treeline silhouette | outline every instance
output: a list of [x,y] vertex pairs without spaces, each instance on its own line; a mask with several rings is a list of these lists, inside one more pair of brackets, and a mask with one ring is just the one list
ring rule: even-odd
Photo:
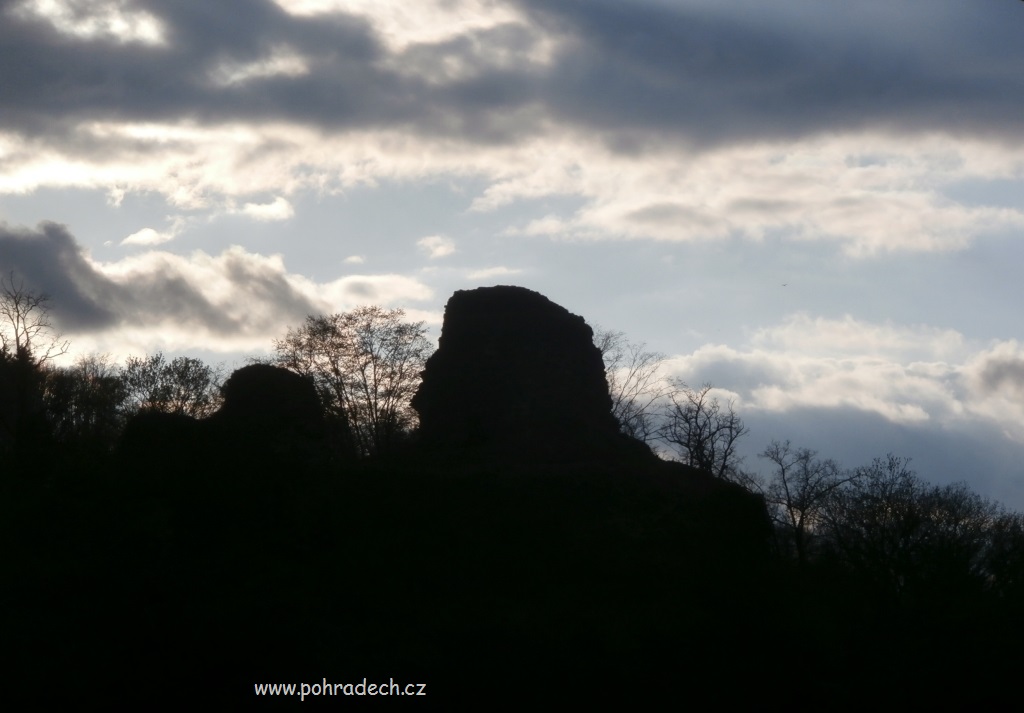
[[[1015,688],[1024,620],[1024,518],[959,486],[930,486],[894,455],[851,470],[788,443],[771,443],[761,455],[775,468],[767,479],[745,472],[733,448],[747,429],[709,386],[694,390],[679,383],[647,399],[597,340],[582,318],[521,287],[458,291],[448,303],[439,349],[432,353],[422,323],[407,322],[402,311],[370,307],[339,315],[313,316],[275,343],[274,357],[230,374],[191,358],[139,357],[118,368],[104,357],[84,357],[71,367],[53,367],[51,346],[63,344],[47,321],[43,298],[21,317],[41,328],[17,338],[10,322],[0,329],[0,451],[7,691],[11,698],[168,702],[204,700],[232,708],[254,700],[253,683],[381,680],[423,681],[432,702],[582,701],[621,695],[641,699],[825,706],[880,699],[893,703],[998,701]],[[649,445],[673,452],[674,461],[655,456]],[[3,294],[28,293],[11,279]]]

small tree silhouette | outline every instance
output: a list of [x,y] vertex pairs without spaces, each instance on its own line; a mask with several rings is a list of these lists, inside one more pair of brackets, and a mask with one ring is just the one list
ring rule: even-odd
[[363,306],[350,312],[329,315],[309,316],[301,327],[289,330],[284,339],[275,340],[276,363],[299,374],[312,377],[328,413],[348,430],[357,455],[364,456],[385,452],[393,446],[396,438],[416,424],[416,416],[409,404],[420,382],[420,375],[433,349],[423,322],[406,322],[402,309],[387,309],[377,306]]
[[197,417],[210,415],[220,403],[220,371],[195,358],[187,357],[177,357],[168,362],[162,352],[144,358],[129,357],[120,375],[127,394],[129,412],[153,411]]
[[43,414],[43,367],[49,362],[67,352],[69,344],[54,327],[49,317],[50,301],[48,295],[32,292],[12,271],[7,278],[0,278],[0,447],[12,446],[16,449],[31,448],[29,443],[46,432]]
[[124,426],[126,389],[118,369],[109,355],[89,355],[78,358],[73,366],[47,369],[45,374],[44,397],[46,413],[55,438],[63,444],[103,451],[111,450]]
[[0,278],[0,353],[10,359],[24,360],[36,365],[44,364],[66,353],[70,345],[54,327],[49,317],[50,299],[48,295],[31,291],[25,288],[24,281],[16,277],[13,271],[5,278]]
[[646,350],[646,344],[631,343],[624,333],[598,328],[594,329],[594,343],[600,351],[605,364],[605,371],[612,402],[612,412],[624,434],[648,443],[656,439],[658,432],[658,415],[671,391],[671,387],[662,377],[662,364],[666,358],[664,354]]
[[712,384],[705,384],[694,390],[681,381],[676,381],[663,415],[663,419],[658,436],[672,448],[684,463],[705,471],[717,478],[744,484],[747,478],[740,468],[742,460],[737,451],[737,443],[749,430],[735,412],[731,401],[724,406],[711,393],[713,389]]
[[820,531],[831,500],[841,494],[841,489],[861,476],[861,471],[843,471],[835,461],[818,459],[815,451],[805,448],[793,448],[788,440],[782,443],[774,440],[759,456],[774,464],[770,482],[764,493],[772,516],[779,531],[790,540],[798,562],[803,566],[807,563],[812,540]]

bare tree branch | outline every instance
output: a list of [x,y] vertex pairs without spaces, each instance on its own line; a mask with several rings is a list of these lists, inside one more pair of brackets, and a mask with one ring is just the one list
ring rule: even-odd
[[657,435],[673,449],[683,462],[712,474],[718,478],[744,484],[750,478],[740,471],[742,460],[738,455],[737,442],[750,431],[735,412],[732,401],[724,406],[711,395],[712,385],[706,384],[694,390],[681,381],[675,381],[662,415],[662,423]]
[[766,499],[777,525],[792,538],[792,542],[799,564],[805,564],[808,559],[811,542],[822,525],[831,500],[843,487],[860,477],[858,471],[843,471],[836,462],[830,459],[819,460],[815,451],[805,448],[793,448],[788,440],[782,443],[774,440],[759,456],[772,462],[775,468],[770,485],[765,493]]
[[309,316],[301,327],[289,330],[285,338],[274,342],[278,365],[314,379],[326,410],[347,429],[357,454],[364,456],[382,452],[391,447],[396,436],[414,426],[417,419],[409,404],[419,384],[421,372],[432,350],[423,322],[404,322],[404,310],[367,306],[349,312],[330,315]]
[[12,358],[27,360],[34,364],[41,365],[67,353],[70,345],[54,327],[49,317],[50,299],[46,294],[37,294],[26,289],[23,280],[18,279],[13,271],[5,278],[0,278],[0,352]]
[[220,388],[223,378],[222,370],[210,366],[195,358],[177,357],[168,362],[162,352],[146,357],[129,357],[121,373],[121,379],[126,390],[129,412],[151,411],[180,414],[196,417],[208,416],[220,406]]
[[624,333],[607,330],[597,327],[594,331],[594,342],[602,355],[612,403],[612,412],[618,422],[623,433],[644,442],[651,442],[656,438],[658,429],[657,416],[663,401],[670,393],[670,387],[662,375],[662,365],[666,356],[660,352],[647,351],[644,343],[636,344],[629,342]]

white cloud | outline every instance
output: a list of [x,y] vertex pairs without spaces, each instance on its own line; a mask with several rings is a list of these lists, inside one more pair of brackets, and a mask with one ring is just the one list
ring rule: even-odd
[[107,204],[113,207],[120,207],[125,196],[126,192],[122,187],[115,186],[108,189],[107,194]]
[[865,356],[874,358],[933,359],[954,357],[964,353],[964,337],[954,330],[940,329],[925,325],[913,326],[896,325],[890,322],[878,324],[864,322],[847,315],[840,319],[813,317],[806,313],[797,313],[790,316],[777,326],[759,329],[754,332],[750,341],[755,347],[802,354],[807,356],[840,358],[852,355]]
[[[159,349],[174,350],[204,349],[222,353],[263,351],[291,325],[297,324],[310,312],[331,313],[345,311],[364,304],[401,307],[433,299],[432,289],[414,278],[396,274],[350,275],[322,283],[288,271],[281,255],[259,255],[234,245],[216,256],[200,251],[185,256],[153,250],[103,264],[86,258],[96,272],[121,290],[127,290],[127,297],[103,306],[115,311],[115,323],[104,330],[78,334],[68,333],[75,346],[75,353],[100,352],[120,356]],[[440,323],[440,316],[431,311],[409,310],[420,318]]]
[[365,263],[365,257],[360,255],[353,255],[345,258],[343,261],[346,264],[361,264]]
[[572,222],[553,215],[549,215],[529,221],[525,227],[511,227],[503,231],[505,235],[515,236],[515,235],[555,237],[566,237],[579,234],[579,230]]
[[24,19],[33,19],[47,22],[60,33],[83,41],[112,41],[120,44],[137,43],[152,45],[161,45],[165,43],[165,31],[159,19],[153,15],[136,7],[128,0],[22,0],[9,11]]
[[257,61],[244,63],[227,60],[220,63],[210,72],[210,78],[217,86],[228,86],[247,83],[252,80],[274,77],[297,77],[310,73],[307,60],[289,48],[284,46],[274,48],[267,56]]
[[[990,231],[1024,227],[1024,210],[958,203],[946,194],[948,186],[967,179],[1024,180],[1024,153],[974,140],[951,140],[935,136],[896,139],[880,135],[849,134],[788,143],[736,145],[695,153],[671,144],[638,156],[616,154],[595,144],[583,146],[552,142],[541,155],[528,152],[494,180],[473,205],[474,210],[490,210],[519,200],[554,195],[578,195],[588,202],[572,215],[550,215],[530,221],[518,231],[528,235],[558,235],[576,238],[642,238],[677,242],[721,239],[736,236],[759,241],[773,231],[797,240],[838,242],[850,256],[865,257],[888,251],[942,251],[962,248],[979,235]],[[863,157],[873,150],[871,163]]]
[[164,243],[174,239],[175,235],[170,232],[159,232],[151,228],[145,228],[133,233],[120,242],[121,245],[131,245],[152,246]]
[[868,323],[848,317],[835,320],[796,315],[781,324],[756,331],[748,344],[740,348],[708,344],[687,355],[675,356],[666,363],[668,372],[696,384],[714,375],[715,386],[732,391],[743,409],[782,412],[804,408],[851,408],[879,415],[895,423],[934,422],[950,427],[967,419],[997,424],[1006,435],[1024,441],[1024,349],[1016,341],[1002,342],[983,348],[969,345],[958,332],[931,327]]
[[455,245],[454,241],[446,237],[434,235],[422,238],[417,243],[421,250],[427,252],[430,259],[435,259],[447,256],[455,252]]
[[263,204],[253,203],[246,203],[243,207],[240,212],[258,221],[265,222],[286,220],[294,216],[294,210],[292,206],[287,200],[282,197],[277,197],[270,203]]
[[420,0],[411,3],[404,0],[274,0],[275,3],[291,14],[304,16],[333,13],[344,13],[359,16],[371,23],[391,50],[396,51],[417,43],[439,42],[471,32],[513,22],[521,22],[523,18],[513,5],[495,0]]
[[182,209],[227,212],[240,203],[265,219],[289,216],[289,203],[280,197],[267,206],[253,200],[258,195],[292,195],[303,190],[329,194],[382,181],[414,181],[431,178],[470,179],[486,186],[471,204],[474,211],[488,211],[519,202],[550,197],[577,197],[583,204],[575,210],[515,213],[504,231],[506,235],[537,235],[580,240],[639,239],[678,242],[740,238],[759,241],[770,235],[790,240],[831,242],[853,257],[864,258],[892,251],[957,251],[987,233],[1024,228],[1024,208],[973,204],[953,199],[954,187],[965,182],[999,180],[1024,183],[1024,149],[981,140],[928,136],[893,138],[871,133],[836,134],[803,141],[737,145],[701,152],[676,144],[651,145],[647,150],[629,154],[611,150],[599,139],[552,127],[542,136],[491,146],[389,130],[328,133],[287,123],[200,125],[193,122],[137,124],[96,122],[77,128],[83,139],[103,148],[85,156],[10,134],[0,135],[0,193],[25,193],[41,187],[97,187],[119,196],[133,192],[157,192]]
[[350,275],[331,282],[320,284],[303,282],[306,294],[317,294],[330,303],[344,305],[344,309],[366,304],[390,305],[404,307],[409,302],[421,302],[433,298],[433,291],[427,286],[414,278],[396,274],[384,274],[382,275]]

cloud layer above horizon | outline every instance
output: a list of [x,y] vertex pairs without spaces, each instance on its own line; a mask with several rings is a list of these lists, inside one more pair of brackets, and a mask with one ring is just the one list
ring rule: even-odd
[[52,296],[58,321],[80,350],[132,352],[197,348],[228,354],[259,351],[310,312],[343,310],[367,301],[399,307],[435,326],[451,290],[497,280],[533,286],[594,321],[612,322],[669,354],[677,374],[714,382],[754,412],[782,414],[808,409],[850,409],[901,427],[944,428],[963,422],[994,424],[1005,442],[1024,443],[1024,359],[1015,307],[1024,295],[1010,266],[1020,263],[1024,225],[1024,5],[1010,0],[830,3],[691,0],[425,0],[413,4],[394,0],[0,0],[0,267]]
[[510,232],[591,239],[640,238],[676,241],[745,237],[756,240],[776,230],[794,239],[838,241],[849,254],[958,249],[984,233],[1024,226],[1020,208],[956,200],[953,189],[967,182],[1021,179],[1024,174],[1024,78],[1009,69],[1023,63],[1019,8],[1010,2],[979,5],[950,0],[824,6],[810,0],[788,0],[768,8],[758,3],[484,2],[376,2],[184,2],[27,0],[4,3],[0,42],[7,49],[0,100],[7,109],[0,133],[1,191],[17,194],[45,186],[99,188],[121,201],[126,192],[156,192],[178,211],[242,212],[257,220],[284,220],[293,213],[287,197],[303,190],[334,192],[383,180],[413,181],[437,176],[483,181],[471,209],[483,211],[543,195],[577,195],[580,208],[507,226]]

